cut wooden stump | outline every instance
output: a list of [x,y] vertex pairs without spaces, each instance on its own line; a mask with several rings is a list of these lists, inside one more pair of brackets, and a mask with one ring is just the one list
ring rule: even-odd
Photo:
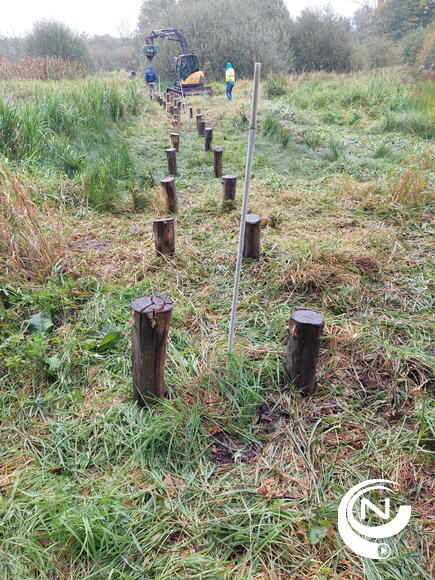
[[179,133],[171,133],[170,136],[170,141],[171,147],[176,149],[176,152],[179,152],[179,145],[180,137]]
[[198,134],[199,136],[203,136],[205,135],[206,123],[205,121],[200,121],[198,124]]
[[258,259],[260,255],[260,225],[261,219],[259,215],[255,214],[248,214],[246,217],[246,222],[244,239],[243,256],[245,258]]
[[177,213],[178,209],[178,199],[177,195],[175,177],[166,177],[161,180],[162,189],[163,191],[165,200],[166,208],[169,213]]
[[202,115],[197,113],[196,116],[196,125],[198,131],[199,125],[199,124],[202,120]]
[[176,132],[178,132],[180,128],[180,124],[179,120],[173,119],[171,123],[172,125],[173,130]]
[[133,377],[133,388],[134,396],[139,405],[143,406],[164,395],[164,377],[167,342],[173,306],[173,302],[163,296],[152,295],[136,298],[132,303],[132,355]]
[[189,115],[190,119],[193,119],[193,107],[191,106],[190,105],[188,109],[189,111]]
[[204,134],[205,138],[204,145],[205,151],[210,151],[211,149],[213,138],[213,129],[207,126],[204,130]]
[[222,197],[224,201],[229,200],[234,200],[236,195],[237,176],[232,175],[225,175],[222,179],[223,186],[222,193]]
[[153,228],[155,239],[155,247],[158,255],[166,255],[170,256],[175,254],[175,231],[174,218],[166,218],[162,219],[158,219],[153,221]]
[[218,146],[214,148],[214,173],[216,177],[221,177],[222,175],[222,170],[223,152],[223,148],[219,146]]
[[176,149],[172,147],[173,148],[170,148],[166,149],[166,153],[168,165],[168,172],[172,175],[177,175],[177,164],[176,153]]
[[320,346],[320,339],[324,326],[324,319],[322,315],[310,309],[304,308],[298,308],[293,311],[289,323],[286,363],[286,372],[290,381],[294,382],[295,386],[306,396],[313,394],[316,387],[316,370],[318,361]]

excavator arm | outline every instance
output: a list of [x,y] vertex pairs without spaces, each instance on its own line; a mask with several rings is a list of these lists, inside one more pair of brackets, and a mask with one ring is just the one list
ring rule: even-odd
[[153,59],[157,52],[154,46],[154,41],[157,39],[162,38],[180,43],[182,51],[182,54],[189,54],[189,48],[188,43],[185,37],[181,31],[173,28],[167,28],[169,29],[164,29],[152,31],[151,33],[145,40],[146,43],[144,48],[144,52],[149,61]]

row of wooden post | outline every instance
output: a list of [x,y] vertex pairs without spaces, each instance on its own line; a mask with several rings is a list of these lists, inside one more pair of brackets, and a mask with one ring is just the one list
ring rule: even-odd
[[[133,317],[132,334],[133,386],[135,397],[139,404],[144,405],[164,395],[164,377],[167,342],[173,308],[173,301],[163,296],[151,295],[138,298],[132,302]],[[315,311],[304,308],[294,309],[289,322],[287,348],[285,367],[288,378],[307,396],[314,392],[316,383],[316,370],[320,347],[320,340],[324,325],[324,318]],[[172,176],[161,179],[162,189],[164,193],[167,211],[174,215],[178,210],[178,200],[175,180],[173,176],[177,175],[177,164],[176,157],[180,144],[179,134],[174,132],[170,136],[171,147],[166,150],[169,172]],[[156,250],[159,255],[172,256],[175,252],[175,218],[154,219],[153,226]],[[260,229],[261,217],[255,214],[247,214],[246,222],[243,257],[258,259],[260,255]],[[157,97],[158,102],[179,121],[179,113],[185,104],[172,95],[166,94],[166,98]],[[222,197],[224,201],[235,200],[237,179],[235,175],[227,175],[222,178]],[[198,134],[205,136],[205,149],[210,151],[213,138],[213,130],[205,126],[201,112],[197,109],[196,118]],[[222,147],[214,147],[214,170],[216,177],[222,177]],[[188,107],[189,118],[193,119],[193,109]]]
[[[132,351],[133,373],[133,389],[135,398],[141,406],[152,402],[164,395],[164,378],[167,343],[173,306],[172,300],[160,295],[149,295],[135,299],[132,303]],[[320,341],[324,325],[324,317],[310,309],[300,308],[293,311],[288,324],[288,335],[285,368],[288,379],[306,396],[313,395],[316,385],[316,371],[320,348]]]
[[[176,241],[175,234],[175,218],[164,218],[162,219],[157,219],[153,221],[153,229],[156,253],[160,256],[173,256],[175,253],[175,245]],[[248,214],[246,218],[246,224],[244,240],[243,257],[249,259],[259,259],[260,255],[260,216],[253,214]],[[176,197],[173,203],[176,204]]]

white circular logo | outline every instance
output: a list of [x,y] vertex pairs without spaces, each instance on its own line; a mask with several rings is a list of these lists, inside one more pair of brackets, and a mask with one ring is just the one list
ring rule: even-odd
[[[392,537],[401,532],[409,522],[411,515],[411,506],[400,506],[394,519],[390,519],[390,497],[384,500],[384,508],[383,510],[362,495],[374,490],[381,490],[392,491],[383,484],[389,483],[396,485],[393,481],[378,479],[371,479],[363,482],[351,488],[341,500],[338,511],[338,530],[343,540],[352,551],[361,556],[373,559],[384,559],[390,557],[391,549],[387,544],[368,540],[363,537],[374,539],[384,539]],[[361,522],[365,520],[369,509],[384,520],[391,520],[387,523],[373,527],[365,525],[356,519],[353,512],[355,504],[361,496],[360,513]]]

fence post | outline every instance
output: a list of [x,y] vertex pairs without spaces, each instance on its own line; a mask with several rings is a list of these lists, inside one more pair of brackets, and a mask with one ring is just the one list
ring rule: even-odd
[[176,152],[179,152],[179,145],[180,137],[179,133],[171,133],[170,135],[170,139],[171,147],[176,149]]
[[173,303],[170,299],[156,295],[137,297],[132,303],[132,354],[133,376],[133,387],[134,397],[141,406],[153,401],[155,397],[162,397],[164,393],[164,377],[167,341],[173,307]]
[[155,237],[155,247],[158,255],[166,255],[170,256],[175,254],[175,235],[174,218],[166,218],[162,219],[158,219],[153,221],[153,229]]
[[209,127],[206,127],[204,131],[205,139],[205,143],[204,148],[205,146],[205,151],[210,151],[213,139],[213,129]]
[[290,381],[293,381],[296,387],[302,391],[306,397],[314,393],[316,385],[316,370],[318,361],[320,346],[320,339],[324,326],[324,319],[322,315],[310,309],[304,308],[297,308],[292,313],[289,322],[288,338],[286,360],[286,372]]
[[166,177],[161,179],[161,183],[164,194],[165,200],[166,208],[169,213],[177,213],[178,209],[178,199],[177,195],[175,177]]
[[170,148],[166,149],[166,153],[168,165],[168,170],[171,175],[177,175],[177,166],[176,153],[176,149],[172,147],[173,148]]
[[221,177],[222,175],[222,166],[223,152],[223,148],[219,146],[218,146],[214,148],[214,171],[215,177]]
[[260,227],[261,219],[259,215],[255,214],[247,214],[246,218],[246,222],[244,238],[243,257],[246,258],[259,259],[260,253]]
[[223,186],[222,195],[223,200],[234,200],[236,193],[237,177],[233,175],[225,175],[222,179]]

